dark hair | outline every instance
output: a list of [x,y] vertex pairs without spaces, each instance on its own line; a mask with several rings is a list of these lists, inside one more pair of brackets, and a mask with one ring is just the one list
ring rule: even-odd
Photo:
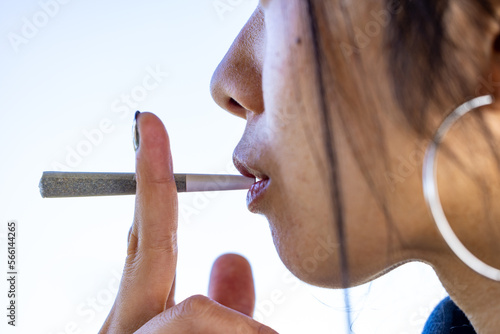
[[468,97],[472,97],[476,83],[471,83],[463,66],[464,60],[473,60],[468,64],[473,64],[477,74],[481,71],[480,64],[474,63],[475,59],[462,59],[458,57],[461,46],[453,39],[445,24],[445,18],[452,4],[464,7],[468,14],[468,22],[462,22],[478,32],[485,31],[487,27],[487,21],[485,17],[495,18],[494,10],[489,0],[396,0],[400,7],[398,11],[393,13],[387,35],[387,40],[389,52],[389,65],[390,73],[393,79],[395,96],[404,114],[411,126],[421,134],[425,133],[426,113],[429,101],[442,102],[444,98],[450,98],[455,101],[461,102]]

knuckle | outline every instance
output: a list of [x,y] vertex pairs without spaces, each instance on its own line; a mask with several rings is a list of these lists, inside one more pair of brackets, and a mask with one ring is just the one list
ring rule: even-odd
[[178,323],[182,323],[185,328],[189,328],[194,332],[203,332],[210,326],[213,330],[213,326],[222,326],[219,328],[231,328],[231,333],[240,334],[277,334],[277,332],[268,327],[242,315],[233,314],[221,312],[220,304],[203,295],[195,295],[188,298],[168,311],[168,316],[165,317],[164,322],[169,322],[173,320]]
[[142,252],[146,253],[161,254],[178,254],[177,236],[174,234],[168,236],[160,237],[152,243],[151,239],[153,238],[149,238],[145,240],[139,240],[139,248]]
[[145,171],[141,173],[136,175],[136,180],[138,184],[151,185],[175,185],[175,179],[174,174],[158,176],[151,173],[148,173]]
[[181,324],[187,328],[194,329],[204,325],[202,319],[209,317],[207,314],[214,304],[209,298],[201,295],[195,295],[188,298],[162,314],[161,321],[165,324],[175,322],[173,323]]
[[207,309],[213,306],[213,302],[207,297],[202,295],[194,295],[184,301],[184,311],[185,311],[189,314],[196,314],[198,315],[207,311]]
[[162,254],[160,253],[176,254],[178,250],[177,243],[177,235],[176,226],[171,228],[157,227],[155,226],[151,227],[142,219],[136,217],[134,224],[137,225],[137,232],[131,232],[129,243],[129,248],[145,253]]

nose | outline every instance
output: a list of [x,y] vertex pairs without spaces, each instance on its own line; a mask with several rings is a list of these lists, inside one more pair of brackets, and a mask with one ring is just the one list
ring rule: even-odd
[[261,9],[257,8],[239,34],[223,59],[215,71],[211,81],[211,93],[213,98],[218,105],[224,109],[237,116],[247,119],[252,114],[258,114],[264,112],[264,105],[262,89],[262,72],[263,56],[265,44],[264,27],[264,17]]

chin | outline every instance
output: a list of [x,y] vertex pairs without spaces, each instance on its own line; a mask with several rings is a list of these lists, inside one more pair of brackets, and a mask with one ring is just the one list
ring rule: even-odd
[[281,260],[291,273],[300,280],[308,284],[322,288],[337,289],[352,288],[369,282],[383,275],[400,265],[400,264],[372,273],[363,271],[362,272],[350,271],[349,273],[347,286],[344,286],[341,274],[341,270],[337,256],[335,256],[319,265],[313,270],[314,266],[304,266],[304,263],[312,263],[310,257],[293,254],[292,255],[285,251],[281,250],[276,246]]
[[332,238],[320,236],[305,238],[301,237],[300,233],[294,235],[290,228],[286,229],[282,229],[276,228],[272,221],[268,218],[275,247],[281,260],[291,273],[299,279],[304,282],[315,286],[327,288],[342,288],[342,279],[340,275],[340,269],[336,244]]
[[299,262],[286,256],[282,256],[280,253],[280,258],[293,275],[302,281],[308,284],[319,287],[326,288],[330,288],[334,289],[343,288],[341,278],[338,274],[341,270],[331,270],[336,268],[335,264],[328,268],[323,267],[319,268],[316,268],[313,272],[312,267],[307,268],[303,266],[304,261],[310,261],[306,258],[302,259],[298,258]]

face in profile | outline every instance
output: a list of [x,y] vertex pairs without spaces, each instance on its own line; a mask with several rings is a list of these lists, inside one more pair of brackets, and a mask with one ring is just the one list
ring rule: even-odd
[[[218,104],[231,113],[246,120],[246,128],[234,153],[235,164],[243,174],[256,176],[262,180],[249,194],[248,205],[250,211],[265,215],[269,222],[275,245],[283,262],[300,279],[316,285],[331,287],[360,284],[376,277],[404,262],[416,259],[438,264],[441,252],[449,253],[427,212],[421,189],[421,165],[426,146],[437,121],[452,107],[477,91],[476,79],[490,70],[493,38],[480,39],[485,31],[493,31],[491,21],[477,22],[469,13],[473,5],[467,2],[450,4],[446,15],[455,15],[456,20],[440,20],[444,15],[439,6],[426,1],[427,7],[399,1],[324,1],[270,0],[262,1],[225,56],[212,78],[212,95]],[[448,181],[463,176],[464,170],[456,169],[443,156],[442,194],[456,193],[444,206],[459,216],[469,199],[456,195],[458,191],[470,191],[475,185],[466,182],[453,188]],[[431,28],[447,36],[447,40],[426,34]],[[422,22],[426,9],[436,21]],[[457,135],[456,141],[472,143],[470,139]],[[456,49],[452,56],[446,56],[451,44]],[[471,205],[472,210],[482,211],[481,206]],[[474,130],[463,128],[463,134]],[[490,174],[490,167],[481,171]]]

